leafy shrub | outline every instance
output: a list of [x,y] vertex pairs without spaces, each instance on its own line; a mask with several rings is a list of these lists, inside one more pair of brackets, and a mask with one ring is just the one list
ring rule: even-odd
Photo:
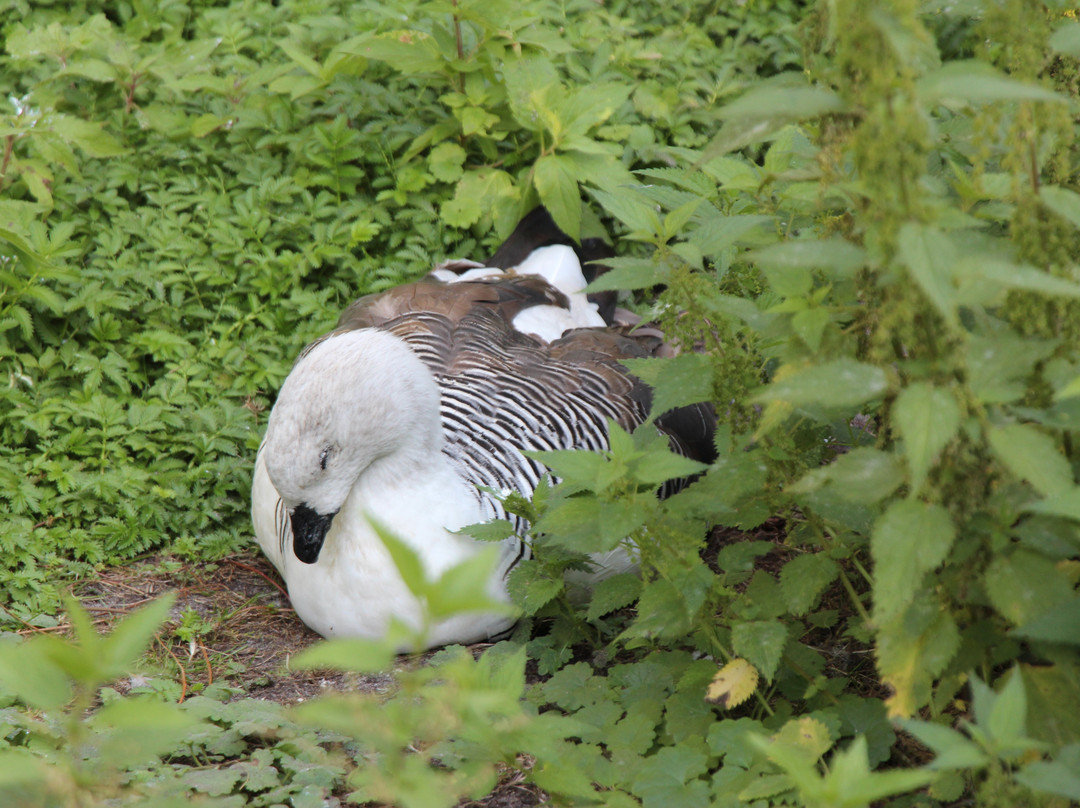
[[[350,715],[357,795],[426,806],[480,793],[520,750],[534,755],[533,781],[567,800],[610,804],[864,805],[928,787],[889,804],[943,804],[969,791],[984,805],[1076,801],[1079,496],[1076,480],[1080,364],[1076,121],[1080,24],[1065,3],[762,2],[722,7],[575,2],[514,7],[486,2],[367,4],[316,3],[32,6],[4,19],[6,103],[0,176],[0,354],[9,373],[0,403],[0,494],[10,512],[0,582],[10,619],[44,625],[58,608],[55,573],[76,574],[165,545],[192,558],[214,557],[247,539],[248,467],[270,399],[297,351],[352,297],[415,277],[443,254],[483,255],[538,200],[573,234],[614,233],[620,255],[596,286],[623,290],[687,350],[674,359],[635,362],[662,408],[707,399],[717,404],[719,458],[692,487],[661,503],[649,491],[663,475],[688,473],[646,429],[614,436],[610,453],[545,456],[566,484],[509,506],[533,521],[535,556],[510,582],[525,617],[511,645],[480,661],[450,652],[443,667],[407,675],[385,734],[355,727],[382,706],[372,701],[311,707],[311,721]],[[566,592],[562,572],[630,535],[641,548],[646,575],[610,579],[579,605]],[[80,711],[58,697],[43,707],[69,716],[43,747],[46,757],[80,734]],[[901,727],[940,756],[914,769],[896,741]],[[245,775],[215,760],[218,796],[240,797]],[[521,645],[543,681],[525,689]],[[425,725],[425,708],[450,719]],[[342,763],[319,788],[340,782]]]

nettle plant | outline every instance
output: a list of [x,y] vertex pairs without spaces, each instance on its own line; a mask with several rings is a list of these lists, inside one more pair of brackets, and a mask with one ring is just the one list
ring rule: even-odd
[[[48,623],[57,607],[45,570],[125,559],[164,542],[202,559],[247,537],[247,471],[266,404],[299,347],[330,324],[348,299],[424,272],[436,256],[480,251],[539,200],[569,233],[615,232],[620,255],[594,287],[623,290],[684,349],[677,358],[636,361],[632,370],[655,387],[654,411],[710,399],[718,408],[717,461],[706,469],[673,456],[651,427],[613,435],[608,453],[541,456],[563,483],[507,505],[531,521],[535,554],[508,582],[524,616],[514,637],[479,658],[456,650],[402,676],[392,696],[343,696],[239,729],[242,709],[199,700],[186,748],[139,726],[134,708],[114,708],[118,731],[153,739],[153,762],[121,746],[99,780],[79,756],[91,732],[113,732],[92,698],[125,702],[100,687],[153,631],[147,616],[101,647],[81,623],[79,653],[51,640],[2,649],[0,674],[9,703],[0,772],[36,794],[51,788],[43,769],[18,771],[26,758],[61,762],[67,805],[122,793],[214,796],[229,804],[320,801],[335,793],[414,806],[445,805],[486,792],[498,772],[514,769],[563,801],[612,805],[937,805],[970,795],[982,805],[1057,804],[1080,799],[1077,452],[1080,391],[1076,111],[1080,26],[1065,4],[822,1],[813,8],[778,0],[724,12],[577,3],[520,10],[494,3],[122,7],[103,18],[38,8],[6,26],[4,76],[16,86],[2,186],[0,353],[9,371],[0,417],[3,496],[14,525],[0,537],[5,607],[20,620]],[[567,589],[562,573],[629,538],[641,549],[643,576],[616,576],[585,595]],[[313,652],[307,663],[361,671],[388,664],[387,649],[344,643]],[[410,577],[436,611],[476,607],[469,569],[442,583]],[[677,497],[655,499],[658,480],[700,473]],[[105,647],[113,655],[94,667],[84,657]]]

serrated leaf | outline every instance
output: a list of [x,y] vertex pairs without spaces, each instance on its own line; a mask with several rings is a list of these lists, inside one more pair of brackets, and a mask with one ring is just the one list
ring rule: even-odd
[[608,502],[593,496],[581,495],[553,504],[534,526],[534,532],[549,534],[549,540],[554,544],[584,553],[609,552],[646,521],[651,511],[650,505],[642,501],[626,502]]
[[880,623],[886,622],[902,612],[910,604],[921,587],[923,576],[944,561],[955,539],[956,531],[949,512],[943,506],[906,499],[892,504],[874,525],[871,537],[871,553],[874,560],[874,619]]
[[810,610],[821,594],[839,575],[840,568],[830,557],[820,553],[808,553],[796,557],[785,564],[780,574],[781,588],[791,614],[798,616],[804,615]]
[[690,351],[671,358],[654,358],[628,359],[621,362],[629,371],[653,388],[653,397],[650,415],[650,421],[670,410],[690,404],[707,401],[712,397],[713,375],[710,357]]
[[903,614],[888,623],[878,627],[876,653],[882,681],[893,689],[893,694],[885,702],[890,717],[908,717],[930,700],[932,682],[943,671],[960,647],[960,632],[950,612],[937,598],[929,594],[915,600]]
[[975,104],[1003,101],[1035,101],[1064,102],[1066,98],[1036,84],[1024,82],[1004,76],[987,63],[975,60],[959,60],[946,63],[938,69],[929,73],[917,82],[917,89],[924,102],[929,104],[940,103],[947,105],[965,102]]
[[581,201],[576,176],[567,160],[559,155],[543,155],[534,164],[533,183],[542,202],[560,229],[575,241],[579,241],[581,218]]
[[638,598],[641,592],[642,584],[640,577],[632,573],[620,573],[604,579],[593,585],[587,615],[587,620],[594,621],[611,612],[628,606]]
[[788,638],[788,631],[786,626],[778,620],[763,620],[761,621],[733,621],[732,626],[732,645],[735,653],[748,659],[761,673],[770,682],[777,668]]
[[552,578],[536,560],[525,560],[516,565],[507,578],[507,588],[514,602],[521,607],[526,615],[533,615],[562,592],[565,586],[562,578]]
[[445,64],[436,41],[430,34],[414,30],[398,30],[359,39],[353,42],[346,51],[372,59],[385,62],[397,71],[408,74],[426,73],[439,71]]
[[873,504],[884,500],[896,491],[904,482],[904,474],[901,466],[893,453],[865,447],[858,447],[837,457],[832,463],[822,468],[812,470],[787,488],[788,493],[795,495],[808,494],[821,489],[826,486],[838,496],[848,501],[863,504]]
[[494,519],[486,522],[468,525],[455,532],[467,535],[479,541],[492,542],[502,541],[515,534],[514,527],[510,521],[503,519]]
[[1044,613],[1026,622],[1013,630],[1012,635],[1031,640],[1070,644],[1080,646],[1080,597],[1073,597],[1052,607]]
[[893,419],[898,432],[904,440],[904,455],[908,461],[911,474],[910,495],[915,496],[919,494],[930,470],[936,462],[939,454],[952,439],[959,429],[961,415],[959,406],[952,392],[923,382],[918,382],[904,389],[897,398],[893,410]]
[[803,367],[793,371],[777,374],[777,378],[765,388],[753,395],[752,400],[758,402],[784,402],[797,407],[811,405],[845,408],[853,407],[883,395],[888,388],[888,379],[882,368],[848,359],[839,359],[822,364]]
[[745,659],[735,658],[720,668],[707,689],[705,699],[725,709],[730,709],[738,706],[747,700],[753,693],[757,686],[759,675],[757,669]]
[[1065,493],[1073,486],[1072,470],[1068,460],[1059,450],[1054,439],[1033,426],[1022,424],[1013,424],[1002,427],[990,427],[987,434],[990,445],[996,455],[1016,477],[1028,482],[1040,493],[1047,497],[1053,497]]

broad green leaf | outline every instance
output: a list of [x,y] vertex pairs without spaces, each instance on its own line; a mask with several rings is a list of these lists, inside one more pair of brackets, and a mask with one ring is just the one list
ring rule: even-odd
[[1049,44],[1052,49],[1060,53],[1075,57],[1080,58],[1080,21],[1072,20],[1063,20],[1054,31],[1049,40]]
[[764,268],[771,267],[798,267],[806,269],[820,269],[828,276],[843,278],[852,277],[856,271],[866,265],[868,258],[865,250],[839,237],[820,240],[804,239],[785,241],[748,252],[745,256],[746,260]]
[[780,573],[781,587],[791,613],[796,616],[803,616],[810,610],[826,587],[836,579],[840,571],[839,567],[832,559],[820,553],[807,553],[796,557],[786,563]]
[[464,534],[481,541],[497,542],[505,540],[514,534],[514,527],[510,521],[503,519],[494,519],[489,521],[465,526],[456,532]]
[[552,450],[550,451],[531,451],[523,453],[528,457],[544,464],[562,481],[594,490],[599,490],[598,481],[607,476],[605,471],[611,463],[603,453],[580,450]]
[[14,696],[32,708],[43,710],[53,710],[61,707],[71,699],[73,694],[69,680],[63,669],[56,664],[45,651],[40,637],[19,643],[8,641],[0,642],[0,688],[3,692]]
[[104,641],[101,647],[102,665],[113,677],[128,673],[130,668],[151,643],[156,633],[168,615],[175,602],[175,593],[170,592],[124,618]]
[[[1016,781],[1026,786],[1036,793],[1049,793],[1064,797],[1074,802],[1080,802],[1080,747],[1073,746],[1069,762],[1056,761],[1037,761],[1030,763],[1013,775]],[[1080,52],[1080,44],[1076,48]]]
[[949,610],[930,592],[925,592],[911,604],[904,613],[888,623],[878,626],[876,654],[882,681],[893,689],[893,693],[885,702],[890,717],[908,717],[930,700],[932,682],[941,674],[960,648],[961,638],[959,629]]
[[1067,576],[1053,562],[1041,555],[1028,551],[1020,550],[1008,555],[999,555],[991,561],[984,574],[986,590],[991,602],[997,610],[1015,625],[1023,625],[1046,613],[1055,606],[1069,601],[1072,596],[1072,586]]
[[644,502],[607,502],[592,496],[580,495],[552,505],[544,515],[534,526],[534,532],[549,534],[552,543],[580,552],[589,553],[610,551],[631,533],[642,525],[649,516],[650,508]]
[[569,94],[561,108],[560,113],[568,133],[582,135],[592,128],[606,121],[627,98],[632,88],[628,85],[612,83],[601,83],[590,85],[583,85]]
[[586,619],[596,620],[613,611],[626,607],[632,603],[639,597],[642,587],[642,582],[638,575],[631,573],[621,573],[604,579],[593,585]]
[[367,519],[389,553],[399,574],[409,591],[418,598],[423,598],[427,590],[428,584],[423,564],[417,552],[383,526],[377,523],[369,514]]
[[779,620],[766,620],[762,621],[733,621],[731,632],[733,649],[735,653],[749,660],[767,680],[771,681],[776,671],[788,637],[787,627]]
[[805,343],[812,352],[817,353],[820,349],[825,329],[831,320],[831,315],[827,309],[816,307],[802,310],[794,314],[792,318],[792,327],[794,331]]
[[930,768],[938,770],[976,768],[986,765],[989,759],[980,747],[952,728],[940,724],[912,719],[901,719],[898,723],[906,731],[913,735],[923,744],[935,752],[935,759],[928,764]]
[[1025,689],[1028,699],[1028,728],[1033,737],[1059,748],[1068,744],[1080,745],[1080,703],[1072,695],[1080,691],[1080,670],[1069,661],[1051,665],[1040,664],[1036,665],[1029,664],[1020,666],[1025,682]]
[[709,208],[699,215],[700,223],[688,236],[689,242],[698,247],[704,256],[715,256],[740,242],[745,235],[759,229],[775,227],[775,219],[770,216],[754,214],[731,215],[722,213],[713,208]]
[[1080,522],[1080,486],[1074,485],[1056,496],[1029,504],[1023,509],[1026,511],[1055,516],[1059,516]]
[[941,103],[947,106],[966,103],[978,104],[999,101],[1040,101],[1063,102],[1066,98],[1036,84],[1031,84],[1003,76],[987,63],[974,60],[950,62],[920,79],[917,84],[917,90],[924,101],[930,104]]
[[600,189],[589,189],[589,193],[595,198],[606,211],[621,221],[632,231],[631,236],[650,238],[662,234],[663,226],[655,209],[640,195],[631,191],[619,194]]
[[922,382],[918,382],[904,389],[897,398],[893,410],[894,424],[904,441],[903,452],[909,464],[911,475],[910,494],[915,497],[922,489],[929,471],[935,464],[940,453],[952,439],[959,429],[961,413],[955,397],[951,391]]
[[827,485],[837,496],[855,503],[872,504],[879,502],[894,493],[904,482],[903,469],[894,454],[867,447],[859,447],[840,455],[829,465],[812,470],[786,489],[788,493],[795,495],[811,493]]
[[969,386],[978,398],[985,403],[1001,403],[1013,401],[1023,396],[1026,390],[1026,381],[1036,363],[1050,355],[1058,345],[1056,341],[1039,339],[1032,337],[1023,338],[1003,334],[990,337],[969,336],[966,357]]
[[357,638],[337,638],[312,645],[290,659],[289,667],[297,670],[326,668],[363,673],[387,670],[391,667],[395,657],[395,646],[383,640],[373,640]]
[[862,808],[885,798],[898,795],[924,787],[935,779],[934,773],[922,769],[870,771],[867,758],[865,736],[858,736],[847,748],[840,751],[832,758],[820,804],[838,808]]
[[1073,487],[1072,471],[1068,460],[1059,450],[1053,438],[1033,426],[1022,424],[1012,424],[1002,427],[990,427],[987,434],[990,445],[1000,461],[1018,478],[1028,482],[1041,494],[1046,497],[1059,496]]
[[461,613],[476,612],[501,613],[511,615],[516,611],[506,603],[495,599],[489,594],[490,582],[498,560],[499,549],[495,547],[485,547],[479,552],[442,572],[437,580],[427,585],[427,604],[431,618],[442,619]]
[[[1064,218],[1075,226],[1080,228],[1080,194],[1068,189],[1053,185],[1047,185],[1039,188],[1039,196],[1042,202],[1048,206],[1053,212]],[[1080,30],[1080,23],[1076,23],[1077,29]]]
[[997,695],[990,710],[987,725],[983,727],[998,744],[1005,744],[1026,738],[1027,702],[1022,678],[1018,669],[1014,668],[1005,685]]
[[653,398],[650,413],[650,421],[675,408],[709,400],[713,391],[713,371],[710,356],[691,352],[687,352],[671,358],[654,358],[628,359],[621,362],[628,370],[653,388]]
[[533,182],[541,200],[558,226],[575,241],[579,240],[581,219],[581,203],[576,176],[566,158],[556,155],[546,155],[540,157],[534,165]]
[[924,576],[944,561],[955,539],[956,531],[948,511],[940,505],[923,503],[917,500],[908,499],[893,503],[875,523],[871,537],[871,552],[874,562],[874,621],[885,623],[897,616],[910,604],[921,587]]
[[368,37],[359,38],[345,51],[387,63],[394,69],[407,74],[427,73],[439,71],[445,64],[437,43],[429,34],[414,30],[400,30]]
[[956,247],[947,235],[935,227],[909,223],[901,228],[899,236],[899,257],[913,279],[948,325],[958,327],[955,305],[955,293],[952,283],[952,269],[958,258]]
[[816,405],[831,408],[851,408],[883,395],[888,387],[888,380],[884,369],[850,359],[839,359],[822,364],[796,368],[785,366],[778,372],[774,381],[753,396],[752,400],[758,402],[782,401],[797,407]]
[[752,88],[737,100],[722,107],[719,113],[724,122],[719,132],[704,149],[702,162],[757,142],[761,142],[788,124],[844,110],[844,102],[836,93],[820,87],[763,85]]
[[201,722],[177,705],[139,697],[131,697],[112,702],[99,710],[90,723],[96,731],[95,744],[99,762],[109,766],[119,766],[171,751],[199,729]]
[[666,269],[651,259],[616,258],[607,260],[603,263],[613,268],[592,281],[586,289],[587,293],[612,290],[626,290],[647,289],[667,282],[668,274]]

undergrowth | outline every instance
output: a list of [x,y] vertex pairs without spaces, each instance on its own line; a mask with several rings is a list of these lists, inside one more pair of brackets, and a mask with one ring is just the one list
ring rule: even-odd
[[[563,803],[663,806],[1065,805],[1080,798],[1080,594],[1080,495],[1076,441],[1080,423],[1080,171],[1076,118],[1080,89],[1080,21],[1065,2],[783,1],[738,4],[546,3],[199,3],[42,5],[6,0],[0,152],[0,498],[6,510],[0,585],[7,629],[55,627],[67,581],[163,547],[184,559],[214,559],[248,541],[249,470],[269,405],[295,354],[354,297],[417,277],[444,255],[484,256],[538,202],[572,235],[611,235],[619,254],[595,287],[615,289],[687,349],[675,359],[634,361],[632,370],[655,387],[655,411],[708,399],[717,406],[719,459],[688,489],[662,502],[651,493],[663,478],[689,473],[648,430],[614,434],[610,453],[544,456],[564,484],[509,506],[532,521],[535,555],[509,581],[523,618],[514,637],[476,658],[457,649],[399,677],[396,695],[328,697],[294,712],[241,700],[220,687],[180,704],[166,681],[132,699],[105,687],[133,664],[167,610],[154,605],[101,641],[71,603],[78,644],[43,637],[0,646],[0,783],[48,806],[204,796],[221,805],[326,804],[343,797],[429,807],[487,794],[500,772],[516,771]],[[584,605],[568,598],[561,573],[583,552],[608,550],[629,537],[641,548],[646,574],[605,580]],[[347,642],[313,651],[306,663],[357,669],[386,666],[388,648]],[[428,582],[414,582],[440,608],[470,606]]]

